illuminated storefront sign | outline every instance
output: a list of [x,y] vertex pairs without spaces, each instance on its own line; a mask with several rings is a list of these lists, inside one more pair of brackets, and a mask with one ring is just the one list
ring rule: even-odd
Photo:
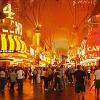
[[18,36],[14,36],[14,40],[15,40],[17,45],[16,46],[16,50],[20,50],[21,47],[19,46],[21,46],[19,40],[18,41]]
[[14,50],[14,39],[12,39],[12,35],[8,35],[9,43],[10,41],[9,46],[10,44],[9,50],[12,50],[10,51]]
[[20,39],[19,38],[21,45],[21,51],[24,51],[25,50],[25,46],[23,41]]
[[22,40],[20,36],[15,36],[17,35],[14,36],[10,34],[9,35],[5,34],[1,34],[0,37],[1,35],[0,41],[1,47],[0,48],[0,52],[14,52],[25,53],[27,49],[25,42]]
[[3,11],[6,15],[7,17],[4,19],[2,19],[2,24],[6,25],[2,28],[2,32],[8,33],[7,32],[19,35],[22,35],[22,24],[17,22],[18,21],[14,21],[14,17],[13,17],[15,13],[14,14],[11,10],[11,4],[8,4],[8,5],[4,7]]
[[6,5],[3,9],[3,13],[7,16],[5,17],[7,18],[1,19],[0,25],[1,24],[0,41],[0,53],[6,53],[4,52],[9,53],[9,52],[12,53],[17,53],[15,52],[20,53],[25,53],[27,49],[25,42],[23,41],[21,37],[22,35],[22,24],[21,24],[14,20],[14,16],[15,12],[14,14],[11,10],[11,4]]
[[7,41],[6,36],[7,35],[3,34],[1,36],[1,50],[7,50]]
[[87,51],[95,51],[93,52],[97,51],[100,51],[100,46],[89,46],[87,49]]
[[14,14],[11,10],[11,4],[9,4],[3,8],[3,12],[6,14],[7,18],[14,19],[13,16],[15,13]]

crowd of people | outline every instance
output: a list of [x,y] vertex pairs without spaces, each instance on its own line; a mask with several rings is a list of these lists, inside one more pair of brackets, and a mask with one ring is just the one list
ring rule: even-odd
[[[85,89],[86,83],[87,80],[89,82],[91,79],[91,75],[92,73],[95,77],[94,80],[94,84],[97,96],[98,99],[99,97],[100,79],[100,60],[98,64],[98,65],[94,67],[94,69],[91,67],[90,66],[86,67],[79,65],[78,65],[74,67],[69,67],[71,68],[66,67],[63,65],[58,65],[57,67],[53,67],[50,65],[47,67],[37,67],[33,69],[29,68],[23,68],[19,66],[11,67],[7,68],[5,67],[1,67],[0,70],[0,92],[4,92],[5,85],[8,84],[9,88],[10,91],[14,91],[15,82],[16,84],[17,82],[18,89],[16,90],[21,91],[23,90],[23,81],[26,79],[33,80],[33,85],[37,84],[41,84],[44,88],[45,93],[46,92],[50,89],[54,92],[58,91],[61,92],[65,89],[67,85],[70,85],[75,87],[76,96],[77,100],[79,100],[80,96],[80,93],[82,93],[82,100],[84,100],[84,95],[86,88]],[[93,86],[91,86],[90,89],[91,90]]]

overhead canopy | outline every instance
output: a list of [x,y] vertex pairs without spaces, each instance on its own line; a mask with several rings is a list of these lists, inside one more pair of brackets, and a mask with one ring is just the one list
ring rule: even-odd
[[98,14],[99,12],[100,14],[100,0],[97,0],[96,4],[93,10],[91,15],[94,16]]

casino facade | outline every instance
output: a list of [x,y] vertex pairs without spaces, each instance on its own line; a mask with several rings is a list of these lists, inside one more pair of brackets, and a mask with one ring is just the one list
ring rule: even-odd
[[22,24],[17,21],[14,17],[15,13],[12,12],[11,5],[9,2],[3,9],[3,12],[6,17],[1,19],[0,20],[0,63],[1,67],[3,63],[4,66],[10,64],[11,60],[12,61],[15,63],[17,63],[13,61],[16,59],[20,61],[25,60],[23,59],[27,59],[27,55],[26,54],[27,48],[25,43],[22,38]]

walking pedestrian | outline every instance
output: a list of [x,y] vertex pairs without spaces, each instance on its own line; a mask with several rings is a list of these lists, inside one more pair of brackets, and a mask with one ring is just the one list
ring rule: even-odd
[[10,75],[10,90],[13,91],[14,91],[14,86],[17,80],[16,80],[17,78],[17,74],[16,74],[14,69],[12,67]]
[[56,91],[57,89],[57,85],[58,87],[58,89],[61,93],[62,91],[62,84],[61,77],[60,70],[61,69],[57,68],[55,73],[54,74],[54,83],[52,91]]
[[99,100],[99,95],[100,83],[100,59],[98,62],[97,71],[96,69],[94,73],[95,77],[95,88],[97,91],[96,90],[97,98]]
[[85,71],[81,70],[81,65],[77,65],[77,69],[74,73],[75,81],[75,90],[77,98],[77,100],[80,100],[80,93],[82,93],[82,100],[84,100],[84,96],[85,88]]
[[6,75],[5,68],[3,66],[0,70],[0,92],[4,92],[4,88],[6,83]]
[[19,67],[17,73],[17,78],[18,86],[18,90],[22,90],[23,88],[23,78],[25,74],[21,67]]
[[33,72],[33,84],[36,84],[37,82],[37,69],[34,69]]
[[44,90],[47,91],[48,91],[48,69],[45,70],[44,83]]

